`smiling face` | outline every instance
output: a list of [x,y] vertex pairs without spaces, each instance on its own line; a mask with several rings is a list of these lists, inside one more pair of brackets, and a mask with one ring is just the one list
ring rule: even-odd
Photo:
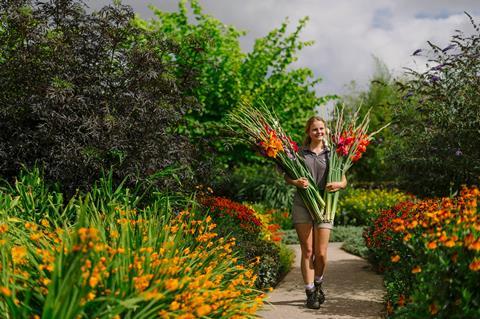
[[311,140],[311,142],[318,142],[316,143],[323,141],[324,136],[326,131],[325,124],[323,121],[318,120],[314,120],[311,124],[308,131],[308,134]]

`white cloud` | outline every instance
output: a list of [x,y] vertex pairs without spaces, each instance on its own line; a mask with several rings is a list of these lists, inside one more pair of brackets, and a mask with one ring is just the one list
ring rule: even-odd
[[[477,0],[425,0],[421,1],[409,0],[338,0],[334,1],[318,0],[244,0],[240,1],[230,0],[201,0],[204,11],[227,23],[249,32],[242,40],[242,47],[246,50],[251,49],[254,39],[265,35],[274,28],[278,27],[285,18],[289,17],[292,30],[300,18],[309,16],[310,20],[302,34],[302,40],[315,40],[315,45],[305,48],[301,53],[296,65],[311,68],[323,81],[319,88],[321,94],[345,92],[345,85],[354,79],[361,87],[367,84],[374,71],[373,54],[386,63],[389,68],[397,74],[401,73],[403,67],[415,67],[411,53],[418,48],[426,48],[427,39],[442,46],[447,44],[455,29],[471,30],[470,24],[463,11],[470,12],[480,23],[480,8]],[[163,10],[176,10],[177,1],[171,0],[143,1],[123,0],[123,4],[129,4],[146,19],[152,16],[146,6],[150,3]],[[95,1],[93,7],[99,7],[108,1]],[[422,67],[424,63],[420,59],[417,66]]]

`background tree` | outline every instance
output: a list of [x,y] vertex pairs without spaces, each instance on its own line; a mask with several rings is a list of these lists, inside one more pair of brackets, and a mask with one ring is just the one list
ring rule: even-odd
[[[401,99],[401,94],[398,89],[393,78],[386,65],[379,58],[374,57],[376,68],[375,72],[366,91],[355,92],[355,86],[353,85],[351,92],[342,98],[340,103],[345,105],[347,113],[352,114],[357,111],[363,116],[370,110],[370,130],[374,131],[379,129],[390,122],[392,127],[397,125],[394,116],[394,109]],[[392,131],[391,127],[388,127],[376,135],[364,154],[361,160],[352,167],[349,173],[349,181],[358,186],[369,187],[390,186],[394,185],[396,180],[395,174],[392,174],[392,167],[396,162],[390,157],[391,149],[395,143],[396,136]]]
[[176,74],[177,63],[165,57],[179,54],[180,47],[171,40],[158,34],[153,38],[131,23],[133,13],[130,7],[121,5],[106,6],[98,12],[86,13],[83,2],[71,0],[44,1],[20,1],[3,1],[1,5],[0,57],[0,174],[7,178],[15,176],[21,164],[32,166],[36,161],[44,165],[46,178],[60,183],[70,192],[86,187],[99,176],[102,169],[115,168],[115,178],[122,179],[128,175],[131,181],[145,178],[173,164],[187,168],[178,172],[186,183],[193,181],[188,166],[195,165],[194,150],[186,137],[173,133],[186,113],[195,109],[197,105],[194,99],[185,94],[193,89],[192,73]]
[[327,98],[318,96],[314,89],[321,79],[314,79],[312,71],[306,68],[293,68],[292,64],[296,59],[298,51],[312,43],[299,41],[299,35],[308,19],[301,20],[293,33],[287,34],[288,23],[284,22],[280,28],[272,30],[267,36],[256,40],[253,50],[247,54],[241,51],[239,39],[244,33],[231,26],[226,25],[217,19],[204,13],[196,0],[188,1],[191,14],[186,1],[179,1],[179,12],[165,12],[152,7],[155,18],[147,22],[137,17],[136,24],[151,32],[156,33],[160,37],[166,36],[181,44],[182,49],[175,58],[179,65],[179,74],[187,74],[193,70],[198,74],[198,84],[192,91],[202,105],[200,109],[188,115],[188,124],[184,129],[193,139],[204,138],[209,140],[216,151],[221,155],[219,159],[223,165],[234,165],[253,160],[252,153],[240,147],[233,150],[225,150],[225,126],[224,115],[237,105],[243,96],[253,100],[263,99],[265,103],[275,109],[284,127],[296,140],[300,141],[304,123],[308,117],[314,114],[314,108],[325,102]]
[[428,58],[427,69],[424,73],[411,70],[406,74],[410,77],[407,82],[400,85],[405,98],[396,110],[398,122],[394,132],[401,137],[395,146],[393,155],[397,166],[397,173],[404,188],[416,194],[427,195],[447,195],[457,190],[461,184],[478,184],[480,177],[480,76],[480,36],[479,27],[469,15],[473,29],[472,36],[457,30],[448,46],[441,48],[429,42],[429,50],[416,50],[415,55],[424,55]]

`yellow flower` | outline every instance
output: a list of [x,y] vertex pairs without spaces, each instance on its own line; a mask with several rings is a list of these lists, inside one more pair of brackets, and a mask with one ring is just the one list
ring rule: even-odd
[[2,224],[4,223],[0,224],[0,234],[5,233],[8,231],[8,225],[6,224]]
[[165,283],[165,288],[170,291],[174,291],[174,290],[178,289],[179,285],[179,283],[178,279],[167,279]]
[[11,250],[12,258],[15,264],[16,263],[21,263],[26,255],[27,254],[27,250],[25,247],[21,246],[13,246]]
[[455,245],[455,241],[454,241],[451,239],[447,241],[443,244],[447,247],[454,247]]
[[12,296],[11,295],[11,292],[9,288],[1,286],[0,287],[0,293],[5,296],[8,297]]
[[50,225],[49,221],[46,219],[42,219],[40,223],[41,223],[41,225],[45,227],[49,227]]
[[173,301],[170,305],[170,310],[174,311],[179,309],[180,308],[180,304],[176,301]]
[[210,313],[212,309],[210,305],[206,304],[201,306],[196,309],[196,312],[199,317],[201,317]]

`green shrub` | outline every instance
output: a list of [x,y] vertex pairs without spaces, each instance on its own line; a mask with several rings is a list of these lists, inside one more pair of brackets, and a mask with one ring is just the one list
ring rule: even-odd
[[341,193],[341,196],[339,200],[339,207],[335,221],[337,225],[368,225],[370,221],[376,217],[381,210],[391,207],[399,202],[407,200],[410,196],[395,189],[391,190],[379,189],[367,190],[369,189],[360,189],[350,188],[345,193]]
[[[197,146],[193,147],[190,140],[176,131],[184,115],[199,105],[186,93],[194,87],[193,74],[177,77],[175,61],[165,61],[165,56],[175,55],[179,49],[176,43],[148,36],[144,31],[130,23],[134,15],[131,7],[118,4],[104,7],[98,12],[87,12],[85,3],[77,0],[53,1],[25,0],[1,4],[0,62],[0,176],[13,180],[23,163],[30,168],[36,163],[45,166],[45,177],[47,181],[60,183],[65,195],[71,196],[79,189],[86,190],[101,176],[102,171],[115,167],[114,181],[119,182],[127,177],[130,185],[176,163],[180,166],[200,168],[205,165],[194,165]],[[193,183],[192,170],[182,169],[177,172],[184,186]],[[158,186],[179,188],[172,177],[154,180]]]
[[217,180],[215,187],[214,187],[219,195],[227,197],[239,202],[244,202],[257,203],[261,204],[265,207],[282,210],[291,210],[295,188],[286,183],[282,175],[278,173],[274,166],[268,163],[261,165],[241,165],[237,167],[227,176],[223,176],[221,180]]
[[480,25],[469,16],[471,26],[467,32],[456,30],[449,44],[444,47],[440,47],[430,42],[423,48],[416,50],[416,55],[422,61],[428,61],[426,67],[419,71],[409,70],[400,86],[404,99],[396,105],[395,124],[391,126],[393,133],[399,137],[393,146],[388,160],[396,162],[392,167],[403,189],[421,196],[447,196],[459,190],[461,185],[480,185],[480,150],[478,146],[480,121],[480,99],[479,80],[480,60],[478,55],[480,51]]

